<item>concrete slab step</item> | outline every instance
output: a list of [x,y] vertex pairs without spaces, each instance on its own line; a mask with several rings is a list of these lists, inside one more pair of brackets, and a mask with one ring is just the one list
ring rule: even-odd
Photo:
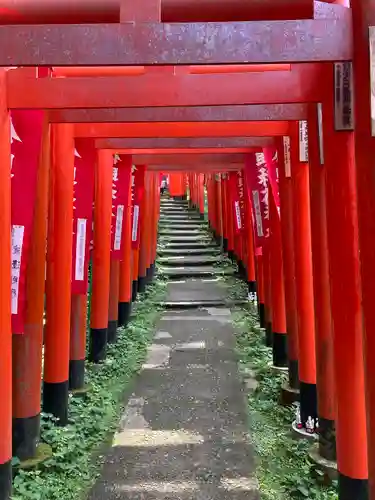
[[204,255],[178,255],[163,257],[159,258],[158,263],[163,267],[175,267],[186,266],[190,267],[199,266],[213,265],[220,261],[220,259],[217,255],[213,256],[209,254]]
[[208,231],[208,225],[202,222],[203,223],[188,223],[190,224],[182,223],[159,223],[159,231],[164,231],[168,230],[173,231],[180,231],[188,229],[189,230],[196,230],[201,231],[203,230]]
[[159,220],[159,224],[163,225],[172,224],[186,224],[193,225],[202,224],[206,225],[208,223],[199,218],[188,216],[189,217],[183,216],[185,217],[161,217]]
[[181,235],[171,236],[165,237],[167,236],[163,236],[160,240],[162,243],[189,243],[196,242],[209,243],[213,240],[212,239],[209,234],[200,234],[199,233],[189,236]]
[[218,245],[212,241],[208,243],[202,242],[189,242],[191,243],[183,242],[184,243],[178,242],[174,242],[166,241],[162,243],[163,247],[158,250],[164,251],[172,249],[182,252],[193,249],[197,249],[201,251],[206,251],[206,249],[219,249]]
[[158,254],[160,257],[175,256],[213,256],[217,258],[221,253],[219,247],[215,246],[215,247],[189,248],[188,249],[176,248],[165,247],[161,249],[158,249]]
[[208,232],[201,229],[189,228],[182,229],[166,228],[160,228],[159,231],[159,235],[164,237],[185,236],[191,236],[191,237],[195,236],[199,237],[200,236],[206,237],[207,233]]
[[158,273],[159,273],[170,279],[192,278],[195,277],[197,278],[215,276],[223,276],[234,275],[234,270],[230,267],[224,269],[218,266],[181,266],[180,268],[174,267],[175,268],[166,267],[158,266]]

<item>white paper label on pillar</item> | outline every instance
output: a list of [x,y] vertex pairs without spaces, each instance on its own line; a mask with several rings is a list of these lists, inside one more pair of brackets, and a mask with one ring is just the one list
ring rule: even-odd
[[335,100],[335,131],[350,131],[354,130],[353,109],[353,79],[352,62],[344,62],[342,63],[334,63]]
[[77,227],[76,248],[75,271],[75,281],[84,281],[84,270],[86,247],[86,237],[87,223],[87,219],[77,218]]
[[242,229],[241,217],[240,206],[239,201],[235,201],[234,205],[235,205],[236,220],[237,224],[237,228],[238,230]]
[[260,198],[259,191],[257,190],[253,190],[255,191],[252,191],[254,206],[255,217],[256,223],[257,233],[258,237],[263,237],[264,235],[262,220],[261,211]]
[[133,218],[132,237],[132,242],[136,242],[137,240],[138,231],[139,211],[139,206],[137,205],[135,205],[133,211]]
[[116,225],[114,243],[114,250],[120,250],[121,246],[121,242],[122,230],[123,223],[124,205],[118,205],[117,209],[116,220]]
[[11,240],[11,314],[18,314],[18,307],[19,285],[20,274],[22,253],[24,234],[24,226],[16,225],[12,225]]
[[291,166],[290,145],[290,137],[288,136],[284,136],[283,138],[284,152],[284,156],[285,176],[288,178],[292,177],[291,176]]
[[307,122],[306,120],[303,120],[299,121],[299,161],[307,163],[308,161],[308,127]]
[[322,103],[317,103],[317,124],[318,130],[319,148],[320,164],[324,166],[324,157],[323,136],[323,128],[322,107]]

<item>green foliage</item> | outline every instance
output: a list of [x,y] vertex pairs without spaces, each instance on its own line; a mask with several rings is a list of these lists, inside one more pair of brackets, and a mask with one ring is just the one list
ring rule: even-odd
[[254,372],[259,384],[255,392],[251,393],[247,398],[250,430],[250,438],[256,450],[258,458],[257,476],[263,500],[337,500],[336,484],[329,487],[323,485],[319,472],[314,469],[308,458],[308,450],[312,443],[302,440],[294,440],[291,436],[291,423],[294,417],[293,408],[280,406],[278,400],[283,375],[271,372],[269,365],[272,359],[271,350],[264,345],[264,334],[257,324],[256,312],[238,308],[234,313],[234,322],[237,332],[237,344],[240,371],[244,376],[250,369]]
[[166,286],[164,282],[156,282],[149,286],[141,301],[136,303],[134,318],[126,329],[120,329],[118,342],[108,347],[107,360],[101,365],[87,365],[86,382],[90,389],[85,397],[77,398],[71,397],[69,406],[70,422],[66,427],[58,427],[50,416],[42,414],[42,425],[41,440],[51,446],[54,455],[34,470],[20,470],[15,477],[13,500],[76,500],[83,498],[97,477],[98,467],[101,463],[106,445],[117,426],[121,410],[135,373],[139,372],[146,355],[147,348],[152,336],[154,325],[161,311],[155,304],[164,298]]

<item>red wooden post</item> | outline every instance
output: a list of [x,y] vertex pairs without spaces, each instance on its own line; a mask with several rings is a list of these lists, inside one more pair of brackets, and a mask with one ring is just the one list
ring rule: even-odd
[[0,425],[0,489],[3,500],[9,500],[11,495],[12,469],[11,465],[12,453],[12,341],[11,318],[11,211],[11,196],[10,173],[11,169],[10,154],[10,132],[9,115],[6,103],[6,89],[5,72],[2,68],[0,75],[0,94],[1,98],[0,107],[1,118],[0,137],[1,146],[0,151],[0,228],[2,241],[0,247],[0,294],[2,306],[0,310],[0,350],[1,354],[0,373],[1,386]]
[[298,360],[298,319],[296,303],[295,264],[293,228],[293,194],[290,149],[290,137],[286,136],[278,141],[283,142],[284,158],[284,162],[279,171],[281,231],[282,239],[284,281],[285,291],[285,300],[287,329],[288,341],[288,373],[289,385],[291,389],[299,389]]
[[307,138],[307,122],[293,122],[290,126],[291,148],[292,187],[293,195],[293,222],[295,258],[296,290],[296,301],[298,320],[299,362],[299,369],[301,416],[302,425],[305,426],[308,419],[312,418],[315,425],[317,414],[316,377],[315,342],[313,289],[312,274],[310,212],[310,204]]
[[94,226],[94,245],[92,265],[92,288],[90,330],[90,345],[89,358],[91,362],[98,363],[104,361],[106,356],[108,321],[108,306],[110,287],[110,260],[111,238],[112,200],[112,182],[113,156],[111,151],[103,150],[99,150],[96,166],[95,193]]
[[60,425],[65,425],[68,420],[68,390],[70,346],[71,288],[73,202],[74,162],[74,144],[72,132],[72,128],[69,124],[53,125],[52,137],[53,149],[51,171],[49,219],[48,224],[48,235],[46,301],[45,349],[44,366],[43,411],[51,414],[58,418]]
[[33,225],[29,258],[27,269],[26,290],[25,328],[24,335],[13,335],[13,454],[22,460],[34,457],[36,453],[39,436],[39,428],[41,401],[40,378],[42,363],[43,330],[45,286],[46,248],[48,209],[48,199],[50,156],[50,137],[48,124],[47,123],[42,138],[41,151],[38,172]]
[[288,363],[287,348],[287,334],[286,323],[285,300],[284,287],[283,270],[282,247],[280,218],[272,190],[272,186],[269,184],[270,227],[270,234],[268,242],[270,250],[270,271],[271,289],[272,311],[272,336],[273,358],[273,365],[276,367],[286,367]]
[[126,326],[129,320],[131,312],[132,296],[132,279],[131,256],[132,252],[131,247],[131,232],[132,210],[131,191],[132,189],[130,181],[129,186],[128,197],[124,212],[124,220],[122,248],[122,258],[120,264],[120,277],[119,294],[118,317],[118,322],[119,326]]
[[110,262],[110,276],[109,299],[108,318],[107,339],[108,343],[115,343],[117,339],[118,317],[118,308],[120,288],[120,260],[111,257]]
[[[368,467],[374,467],[373,460],[367,460],[367,453],[372,457],[371,439],[367,440],[367,432],[372,433],[372,413],[368,413],[366,422],[365,399],[370,410],[372,401],[371,392],[372,383],[371,366],[367,366],[367,392],[365,397],[363,362],[363,327],[365,331],[365,360],[372,346],[369,325],[372,317],[373,299],[370,306],[369,295],[371,274],[373,254],[369,240],[373,223],[370,207],[374,208],[372,184],[373,170],[367,156],[372,146],[368,141],[370,132],[370,114],[367,94],[369,69],[364,67],[362,57],[369,58],[362,52],[363,47],[355,60],[359,74],[360,91],[356,94],[356,131],[352,132],[353,122],[350,112],[350,81],[345,74],[349,68],[339,65],[329,68],[332,92],[327,94],[323,107],[324,156],[326,173],[326,195],[331,304],[337,413],[336,418],[336,441],[339,478],[339,499],[346,500],[353,498],[368,500]],[[358,244],[358,217],[361,225],[366,221],[366,227]],[[365,39],[360,29],[354,42],[362,45]],[[364,25],[358,20],[353,19],[356,29]],[[354,3],[354,9],[368,8]],[[355,168],[357,169],[358,201],[357,197]],[[336,84],[334,89],[333,79],[337,71]],[[337,98],[336,112],[334,115],[334,102]],[[361,291],[360,268],[362,272],[362,287]],[[343,104],[348,105],[349,109],[343,109]],[[356,148],[354,161],[354,143]],[[362,305],[365,313],[362,317]]]
[[335,418],[334,366],[333,351],[333,341],[330,296],[330,285],[327,232],[325,189],[325,168],[324,164],[322,104],[310,104],[308,126],[309,166],[310,188],[311,228],[314,297],[315,325],[316,369],[319,427],[319,449],[321,456],[328,460],[334,461],[336,457],[335,426],[334,422]]
[[85,363],[86,353],[86,340],[87,318],[87,294],[71,294],[71,319],[70,352],[69,375],[69,389],[72,391],[78,391],[84,388]]

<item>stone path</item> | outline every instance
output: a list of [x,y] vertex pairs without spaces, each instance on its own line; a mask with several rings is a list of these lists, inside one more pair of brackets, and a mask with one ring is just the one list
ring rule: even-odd
[[[248,439],[244,389],[238,374],[235,350],[235,337],[231,321],[231,310],[226,308],[203,307],[193,309],[165,310],[157,325],[153,343],[150,347],[147,359],[134,387],[134,392],[128,402],[99,479],[89,496],[90,500],[258,500],[260,496],[254,476],[254,454]],[[182,298],[188,302],[209,296],[225,302],[227,291],[220,281],[201,278],[168,284],[168,299]]]

